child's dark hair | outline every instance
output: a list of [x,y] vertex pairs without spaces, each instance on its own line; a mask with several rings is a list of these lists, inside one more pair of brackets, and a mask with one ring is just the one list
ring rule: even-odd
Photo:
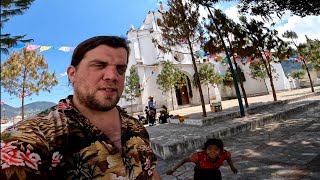
[[222,140],[217,138],[211,138],[213,139],[208,139],[205,143],[203,149],[204,150],[206,150],[207,149],[209,145],[215,145],[222,151],[223,151],[223,147],[224,148]]

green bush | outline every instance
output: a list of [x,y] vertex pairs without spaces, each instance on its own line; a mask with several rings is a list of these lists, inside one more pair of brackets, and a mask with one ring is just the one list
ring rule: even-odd
[[292,70],[291,72],[291,76],[294,78],[302,79],[304,76],[306,72],[305,70]]

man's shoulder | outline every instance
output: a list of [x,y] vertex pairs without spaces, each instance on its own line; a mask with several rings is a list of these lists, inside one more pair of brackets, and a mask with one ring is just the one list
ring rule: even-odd
[[67,127],[66,123],[65,118],[61,118],[61,114],[56,110],[53,111],[46,111],[46,113],[41,113],[31,117],[25,120],[18,122],[4,130],[1,134],[1,140],[10,141],[15,140],[20,141],[34,141],[34,143],[43,143],[48,139],[53,139],[51,138],[47,138],[50,137],[57,136],[57,134],[62,134],[56,131],[59,130],[66,129],[63,127]]
[[130,124],[135,125],[141,125],[141,124],[138,119],[133,116],[128,114],[127,112],[120,109],[120,113],[122,120],[123,121]]
[[123,127],[125,127],[129,129],[125,132],[127,132],[129,137],[131,137],[138,136],[147,141],[149,141],[149,135],[146,129],[142,123],[136,118],[132,116],[125,112],[121,111],[120,110],[121,120],[122,118]]

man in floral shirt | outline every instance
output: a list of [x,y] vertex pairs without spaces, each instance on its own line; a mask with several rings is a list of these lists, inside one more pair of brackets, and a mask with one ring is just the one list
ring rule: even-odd
[[1,179],[111,179],[160,179],[159,175],[154,169],[157,161],[149,143],[149,136],[145,128],[135,119],[127,115],[117,104],[122,94],[124,87],[125,74],[128,62],[129,48],[125,39],[112,36],[99,36],[88,39],[77,46],[73,54],[71,64],[67,70],[68,77],[74,88],[74,94],[60,101],[58,105],[35,116],[6,129],[1,135]]

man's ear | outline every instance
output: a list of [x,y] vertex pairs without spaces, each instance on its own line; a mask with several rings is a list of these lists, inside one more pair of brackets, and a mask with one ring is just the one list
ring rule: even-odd
[[71,83],[74,83],[74,81],[76,74],[76,68],[74,66],[70,66],[67,68],[67,72],[69,80]]

